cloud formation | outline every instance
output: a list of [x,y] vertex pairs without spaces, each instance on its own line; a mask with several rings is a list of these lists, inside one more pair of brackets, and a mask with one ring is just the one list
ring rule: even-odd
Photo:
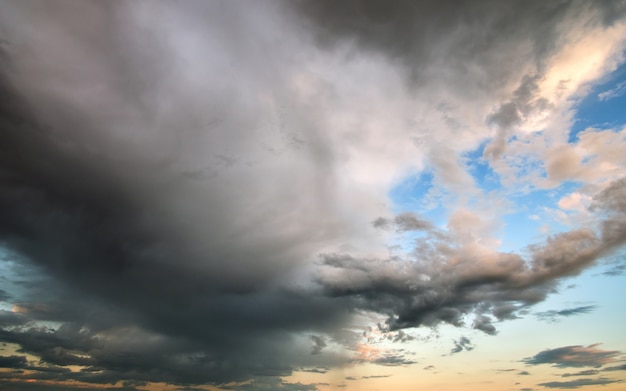
[[616,379],[600,378],[596,379],[584,378],[570,381],[560,382],[555,381],[551,382],[539,383],[538,385],[549,388],[575,389],[586,386],[595,385],[604,385],[623,382],[623,380]]
[[604,350],[597,348],[598,344],[586,346],[577,345],[545,350],[532,357],[522,360],[527,364],[533,365],[546,364],[553,364],[554,366],[563,368],[568,367],[600,367],[606,364],[616,362],[621,353],[617,351]]
[[[180,7],[168,2],[71,2],[6,1],[0,7],[0,237],[3,275],[9,276],[0,294],[7,307],[0,310],[0,340],[15,345],[18,353],[0,357],[0,366],[30,371],[8,375],[1,382],[28,389],[27,379],[120,386],[130,390],[152,381],[185,386],[249,381],[237,389],[315,390],[315,385],[280,381],[298,368],[328,368],[366,362],[386,366],[413,365],[416,361],[405,351],[391,349],[372,356],[359,356],[363,344],[356,316],[384,316],[381,328],[390,343],[410,342],[414,337],[402,330],[413,327],[468,326],[494,336],[498,322],[514,319],[519,311],[545,299],[563,278],[577,274],[626,242],[626,170],[623,160],[625,130],[580,132],[575,146],[564,142],[572,101],[622,60],[625,6],[615,3],[515,1],[504,6],[498,1],[479,2],[399,1],[386,5],[366,0],[281,2],[191,1]],[[581,180],[593,221],[528,246],[527,256],[498,250],[498,214],[506,205],[493,201],[504,196],[484,192],[469,171],[467,153],[484,147],[484,159],[506,188],[512,177],[529,188],[550,187],[563,180]],[[433,173],[433,187],[424,198],[449,205],[449,220],[444,225],[390,206],[389,189],[407,176],[422,172]],[[409,253],[387,257],[386,246],[391,235],[412,235]],[[543,171],[520,174],[520,160],[531,155]],[[575,52],[593,46],[595,68]],[[577,348],[604,362],[594,346]],[[453,349],[469,350],[471,343],[463,336]]]
[[595,305],[590,305],[588,306],[582,306],[564,309],[562,310],[553,310],[536,313],[535,316],[540,320],[551,322],[556,322],[562,317],[568,317],[581,314],[586,314],[591,312],[598,307]]

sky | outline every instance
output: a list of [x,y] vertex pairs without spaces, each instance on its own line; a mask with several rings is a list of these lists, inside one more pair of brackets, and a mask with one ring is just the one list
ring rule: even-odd
[[0,388],[8,390],[242,391],[421,390],[622,390],[626,383],[626,1],[372,1],[368,0],[150,1],[0,0]]

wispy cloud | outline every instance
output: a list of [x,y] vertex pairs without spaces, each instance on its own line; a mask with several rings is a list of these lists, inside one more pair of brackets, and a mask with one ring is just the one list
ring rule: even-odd
[[583,314],[587,314],[593,311],[599,307],[596,305],[587,305],[589,306],[584,306],[569,308],[561,310],[553,310],[542,312],[535,313],[535,315],[539,320],[551,322],[558,322],[559,318],[566,317]]
[[532,357],[522,360],[527,364],[533,365],[546,364],[552,364],[558,367],[600,367],[606,364],[616,362],[621,354],[621,352],[617,351],[604,350],[597,348],[598,344],[586,346],[577,345],[545,350]]
[[596,379],[585,378],[569,381],[560,382],[556,381],[551,382],[539,383],[538,385],[549,388],[574,389],[586,386],[595,385],[606,385],[616,383],[620,383],[624,380],[614,379],[600,378]]
[[[361,341],[365,314],[381,322],[376,344],[416,343],[410,328],[466,327],[496,336],[498,323],[517,319],[519,313],[546,299],[563,279],[576,275],[626,243],[626,164],[626,130],[586,130],[568,143],[572,109],[584,92],[623,60],[626,5],[612,2],[456,2],[368,1],[185,2],[28,2],[8,0],[0,3],[0,238],[3,274],[0,342],[14,344],[19,353],[0,357],[0,365],[29,372],[2,372],[2,386],[60,389],[53,382],[76,382],[97,387],[123,383],[130,390],[155,381],[189,388],[236,383],[239,390],[315,390],[316,385],[281,380],[298,370],[318,373],[351,364],[407,367],[416,363],[411,352],[387,348],[368,356]],[[565,198],[561,205],[573,214],[589,201],[588,220],[531,244],[523,252],[499,251],[504,215],[519,207],[509,195],[549,188],[559,189],[564,182],[580,184],[580,196]],[[426,173],[433,177],[424,199],[445,210],[443,222],[393,205],[389,191],[407,176]],[[496,191],[483,190],[468,160],[472,152],[498,184]],[[390,256],[385,249],[394,240],[403,242],[404,253]],[[473,349],[468,338],[456,340],[452,353]],[[594,347],[577,347],[579,351],[600,352]]]
[[598,94],[598,98],[600,101],[604,101],[619,97],[625,94],[626,94],[626,81],[625,81],[616,85],[615,87],[611,89]]

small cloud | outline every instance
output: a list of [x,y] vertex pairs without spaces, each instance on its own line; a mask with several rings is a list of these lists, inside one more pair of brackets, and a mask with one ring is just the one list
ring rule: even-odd
[[586,314],[591,312],[598,307],[595,305],[590,305],[588,306],[583,306],[565,309],[557,311],[555,310],[540,312],[535,314],[538,320],[550,322],[556,322],[562,317],[567,317],[582,314]]
[[610,367],[603,368],[602,371],[626,371],[626,364],[622,364],[622,365]]
[[395,228],[397,232],[420,231],[427,231],[432,229],[433,227],[431,223],[418,217],[418,216],[411,212],[405,212],[395,216],[393,219],[381,217],[375,219],[372,223],[373,227],[380,229],[387,230],[393,228]]
[[615,86],[614,88],[598,94],[598,98],[600,101],[604,101],[619,97],[625,94],[626,92],[626,81],[623,81]]
[[595,375],[599,373],[599,371],[594,369],[590,370],[585,370],[573,373],[566,373],[560,376],[563,377],[569,377],[582,376],[586,376]]
[[415,340],[414,336],[408,334],[402,330],[397,331],[399,332],[393,333],[388,333],[386,337],[387,340],[393,342],[398,342],[403,343]]
[[537,385],[550,388],[574,389],[578,388],[591,385],[604,385],[623,382],[623,380],[610,379],[604,378],[594,379],[586,378],[571,381],[559,382],[551,382],[541,383]]
[[362,376],[361,379],[367,379],[380,378],[384,378],[391,377],[391,375],[371,375],[367,376]]
[[[492,321],[490,317],[483,315],[476,315],[475,320],[474,318],[473,328],[480,330],[486,333],[486,334],[493,335],[497,334],[497,331],[495,327],[492,323]],[[467,349],[470,350],[472,349]]]
[[475,348],[474,347],[471,341],[466,337],[462,336],[459,340],[455,340],[454,343],[455,347],[451,350],[450,354],[454,354],[459,353],[464,350],[469,351],[473,350]]
[[620,264],[622,265],[617,265],[606,271],[600,274],[607,276],[619,276],[624,275],[625,272],[626,274],[626,264]]
[[608,363],[615,362],[615,358],[620,355],[620,351],[612,351],[597,349],[598,344],[587,346],[570,346],[545,350],[532,357],[521,360],[529,365],[550,364],[554,364],[554,366],[563,368],[568,367],[599,367]]
[[527,371],[522,371],[518,373],[518,375],[527,376],[531,374]]

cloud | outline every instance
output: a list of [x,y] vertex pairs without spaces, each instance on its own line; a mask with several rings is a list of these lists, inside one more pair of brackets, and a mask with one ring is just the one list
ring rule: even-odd
[[[496,333],[490,314],[500,320],[515,318],[515,312],[544,299],[560,278],[575,275],[611,249],[622,244],[625,239],[620,220],[612,215],[602,222],[603,228],[600,235],[589,229],[577,229],[548,237],[545,243],[529,246],[530,260],[513,253],[502,253],[477,244],[472,233],[481,228],[477,217],[465,212],[455,225],[450,225],[447,230],[432,230],[426,235],[417,239],[412,259],[392,258],[359,258],[346,254],[326,254],[321,258],[325,269],[321,269],[318,280],[330,297],[349,298],[355,307],[388,315],[386,326],[388,330],[397,330],[409,327],[432,326],[442,323],[461,326],[466,315],[474,314],[473,327],[489,334]],[[465,221],[472,221],[472,231],[466,231]]]
[[581,314],[586,314],[593,311],[598,307],[595,305],[591,305],[587,306],[583,306],[571,308],[560,310],[552,310],[543,312],[535,313],[535,316],[540,320],[551,322],[556,322],[562,317],[568,317]]
[[623,265],[618,265],[614,266],[610,269],[609,270],[602,273],[602,275],[609,276],[619,276],[623,275],[626,271],[626,264],[621,264]]
[[[532,155],[553,152],[546,169],[551,179],[603,177],[591,207],[601,220],[600,231],[585,226],[553,236],[529,249],[529,257],[495,251],[498,223],[490,197],[482,209],[472,201],[484,195],[468,171],[466,153],[488,143],[492,170],[506,173],[529,125],[569,108],[568,100],[615,64],[624,6],[573,2],[454,3],[400,1],[386,6],[370,1],[345,3],[332,1],[255,3],[193,1],[179,7],[166,2],[57,3],[53,6],[10,0],[1,4],[0,115],[0,242],[11,258],[13,278],[0,294],[15,310],[0,310],[0,340],[18,345],[20,353],[38,357],[28,377],[40,381],[74,381],[100,385],[164,382],[182,386],[250,381],[239,389],[313,390],[315,386],[278,380],[299,368],[329,368],[355,362],[354,316],[369,310],[387,318],[382,331],[395,331],[393,342],[412,340],[402,329],[446,323],[496,334],[495,323],[515,318],[515,313],[544,299],[561,278],[575,275],[625,241],[619,162],[623,133],[587,131],[579,136],[580,156],[599,155],[594,159],[577,161],[578,152],[552,144]],[[427,170],[433,174],[432,197],[449,205],[451,218],[445,228],[408,211],[393,216],[388,190],[404,177]],[[578,67],[567,88],[552,76],[564,66],[563,48],[579,48],[579,35],[596,39],[595,68]],[[422,235],[411,254],[388,259],[382,256],[388,237],[373,226]],[[381,365],[409,365],[416,362],[395,351],[366,361]],[[23,389],[56,386],[24,383],[26,376],[12,375]],[[21,365],[21,356],[9,356],[7,365]]]
[[27,362],[27,360],[26,356],[21,356],[14,355],[10,356],[0,356],[0,367],[5,368],[22,368],[26,366]]
[[412,365],[418,362],[408,358],[401,354],[387,354],[372,360],[371,363],[384,366],[399,366]]
[[611,89],[598,94],[598,98],[600,101],[604,101],[619,97],[625,94],[626,92],[626,82],[620,82],[622,83],[618,83],[615,87]]
[[373,226],[377,228],[387,229],[392,226],[395,227],[398,232],[417,231],[427,231],[433,228],[433,224],[428,221],[424,220],[410,212],[405,212],[397,215],[392,219],[380,217],[373,221]]
[[323,337],[313,335],[311,338],[313,345],[311,353],[312,355],[320,354],[325,347],[327,347],[327,344]]
[[586,376],[595,375],[599,373],[599,371],[597,370],[583,370],[585,371],[581,371],[573,373],[567,373],[560,375],[563,377],[567,377]]
[[619,371],[626,370],[626,364],[623,364],[621,365],[609,367],[606,367],[601,370],[603,371]]
[[369,379],[376,378],[384,378],[391,377],[391,375],[366,375],[368,376],[355,377],[349,376],[344,379],[348,380]]
[[551,382],[539,383],[538,385],[549,388],[575,389],[586,386],[595,385],[604,385],[623,382],[623,380],[612,379],[602,378],[594,379],[584,378],[575,380],[563,382]]
[[458,340],[455,340],[454,343],[455,347],[451,350],[450,354],[453,354],[461,352],[464,350],[466,351],[470,351],[474,349],[474,347],[470,340],[466,337],[462,337]]
[[329,368],[325,367],[318,367],[314,368],[310,368],[304,369],[305,368],[298,370],[302,372],[317,373],[321,373],[319,374],[327,373],[329,370]]
[[251,382],[231,387],[224,387],[228,389],[246,391],[268,391],[272,390],[295,391],[314,391],[319,390],[315,384],[291,383],[283,381],[281,378],[269,377],[271,378],[265,378],[257,379]]
[[598,344],[586,346],[577,345],[545,350],[532,357],[522,360],[527,364],[533,365],[546,364],[552,364],[555,366],[563,368],[570,367],[600,367],[609,363],[615,362],[621,353],[618,351],[609,351],[596,348]]

